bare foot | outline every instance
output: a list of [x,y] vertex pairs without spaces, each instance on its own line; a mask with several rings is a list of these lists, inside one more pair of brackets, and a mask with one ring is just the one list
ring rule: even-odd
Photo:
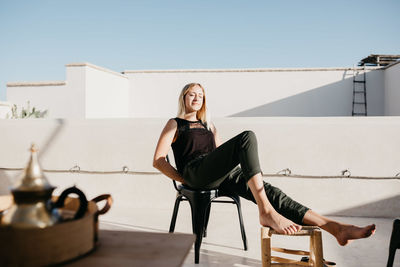
[[366,238],[374,234],[376,229],[376,228],[375,224],[369,225],[364,227],[360,227],[352,225],[342,224],[339,228],[338,234],[336,235],[335,236],[338,242],[341,246],[344,246],[348,244],[353,240],[362,238]]
[[260,223],[262,226],[266,226],[270,227],[279,233],[284,234],[293,234],[301,229],[301,226],[294,223],[290,220],[284,217],[275,211],[272,211],[268,213],[264,213],[260,214]]

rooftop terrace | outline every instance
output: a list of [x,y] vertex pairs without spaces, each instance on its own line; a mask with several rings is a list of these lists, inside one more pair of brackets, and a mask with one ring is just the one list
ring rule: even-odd
[[[295,199],[323,214],[342,221],[362,225],[373,223],[377,224],[377,233],[369,239],[354,242],[347,247],[340,247],[330,235],[323,233],[324,255],[326,259],[334,261],[340,266],[384,266],[386,262],[392,222],[400,213],[400,194],[399,177],[400,140],[397,135],[400,130],[400,117],[316,117],[312,118],[267,117],[263,118],[218,118],[214,120],[224,141],[244,130],[253,130],[258,137],[260,158],[265,180],[280,188]],[[58,192],[75,183],[90,198],[109,192],[114,198],[114,206],[102,219],[100,228],[168,232],[175,196],[171,180],[160,174],[152,167],[152,157],[157,139],[167,118],[161,119],[122,119],[66,120],[41,119],[33,120],[0,120],[0,148],[0,195],[9,193],[8,189],[19,171],[3,168],[22,168],[27,161],[30,144],[34,142],[38,145],[42,167],[48,171],[46,175]],[[249,245],[249,251],[243,251],[235,207],[227,204],[215,204],[212,208],[207,238],[203,242],[199,266],[261,266],[260,255],[260,231],[256,205],[243,199],[242,208]],[[190,212],[187,204],[181,204],[176,227],[177,232],[191,233]],[[302,242],[278,240],[283,247],[300,248]],[[192,252],[185,261],[185,266],[194,266]],[[292,176],[279,175],[280,171],[288,168],[292,171]],[[100,173],[87,173],[83,171],[100,171]],[[395,266],[400,266],[398,254]]]

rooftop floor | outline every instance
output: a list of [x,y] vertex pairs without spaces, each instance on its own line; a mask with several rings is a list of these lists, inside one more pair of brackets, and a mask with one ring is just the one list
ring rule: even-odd
[[[260,243],[260,227],[258,223],[257,210],[243,210],[244,220],[248,242],[249,251],[244,251],[240,233],[237,214],[233,205],[223,204],[213,204],[211,211],[207,237],[203,239],[200,257],[200,264],[194,264],[194,250],[192,249],[185,261],[183,266],[187,267],[192,266],[233,266],[237,267],[252,266],[261,266]],[[354,241],[345,247],[341,247],[331,235],[323,230],[323,237],[324,259],[336,262],[337,266],[386,266],[390,236],[392,229],[393,218],[340,217],[329,217],[331,218],[355,225],[366,225],[374,222],[378,227],[375,235],[367,239]],[[135,218],[120,217],[111,221],[105,219],[101,221],[101,228],[108,229],[123,228],[129,230],[167,232],[173,210],[159,209],[152,211],[143,209],[131,212]],[[309,245],[306,237],[295,237],[273,236],[272,245],[282,247],[307,250]],[[185,202],[180,208],[177,221],[176,232],[191,233],[190,212]],[[397,252],[394,266],[400,266],[400,256]]]

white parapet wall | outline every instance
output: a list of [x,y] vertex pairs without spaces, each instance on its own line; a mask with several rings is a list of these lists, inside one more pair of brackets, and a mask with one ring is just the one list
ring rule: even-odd
[[70,118],[74,119],[95,118],[123,118],[129,116],[129,82],[127,77],[119,73],[88,63],[74,63],[66,65],[66,81],[25,82],[11,82],[7,83],[7,100],[20,108],[26,107],[28,100],[31,105],[42,111],[48,110],[48,118]]
[[81,87],[85,94],[85,118],[123,118],[129,116],[129,80],[125,75],[88,63],[66,64],[67,69],[72,68],[77,69],[84,73],[85,78]]
[[[174,116],[177,108],[177,98],[184,85],[191,82],[201,83],[206,89],[207,102],[212,116],[217,117],[312,116],[351,116],[353,97],[353,75],[362,72],[363,68],[311,68],[259,69],[234,69],[176,70],[126,71],[122,74],[88,63],[74,63],[66,65],[66,80],[45,82],[8,82],[7,87],[7,101],[22,107],[29,101],[31,105],[41,110],[48,110],[48,118],[121,118],[130,117],[134,118],[149,117],[156,118]],[[395,66],[386,68],[371,67],[366,68],[367,110],[369,116],[397,115],[400,113],[392,113],[398,109],[395,102],[397,98],[397,80],[399,68]],[[364,79],[362,75],[358,75],[357,80]]]
[[[124,71],[130,80],[131,99],[130,112],[130,117],[159,117],[175,115],[177,107],[177,99],[181,90],[187,83],[196,82],[201,84],[205,87],[208,105],[212,116],[219,117],[301,116],[351,116],[352,112],[353,90],[353,76],[358,74],[357,79],[364,79],[360,73],[364,68],[308,68],[296,69],[287,68],[283,69],[238,69],[216,70],[171,70],[149,71]],[[366,69],[366,77],[368,116],[384,116],[384,94],[383,71],[379,68],[371,67]]]
[[384,72],[385,94],[385,116],[399,116],[400,114],[400,61],[388,67]]
[[83,95],[74,95],[68,88],[65,81],[43,81],[41,82],[13,82],[7,83],[7,101],[17,105],[19,112],[23,108],[27,108],[27,103],[29,102],[31,107],[35,107],[36,109],[41,111],[48,110],[49,117],[55,118],[59,117],[72,118],[83,118],[83,107],[82,103],[83,99]]
[[[324,176],[340,176],[343,170],[348,170],[352,176],[381,177],[395,177],[400,171],[398,161],[400,157],[400,140],[398,136],[400,129],[400,117],[372,117],[362,118],[340,117],[299,118],[287,117],[283,118],[267,117],[263,118],[220,118],[213,120],[224,142],[244,130],[252,130],[257,134],[261,165],[264,174],[275,174],[284,169],[289,168],[293,174],[306,175],[302,178],[290,177],[264,177],[265,180],[280,188],[295,199],[324,214],[377,217],[393,217],[400,215],[400,180],[371,179],[333,178],[320,178]],[[57,194],[63,189],[74,184],[83,189],[89,198],[104,193],[111,193],[115,200],[112,212],[108,216],[124,217],[124,212],[132,212],[136,209],[172,209],[175,194],[171,181],[161,174],[150,174],[156,171],[152,166],[152,159],[157,140],[167,118],[137,119],[58,120],[46,119],[18,120],[0,120],[0,168],[21,168],[26,164],[29,156],[28,150],[32,142],[38,144],[42,166],[46,170],[68,170],[64,173],[47,172],[46,174],[51,183],[57,187]],[[10,170],[0,169],[0,194],[8,193],[19,172]],[[107,171],[121,171],[125,165],[131,171],[140,171],[145,173],[135,175],[125,174],[83,174],[72,170]],[[254,204],[244,201],[244,210],[254,209]]]
[[12,115],[12,104],[8,102],[6,102],[0,101],[0,119],[10,118]]

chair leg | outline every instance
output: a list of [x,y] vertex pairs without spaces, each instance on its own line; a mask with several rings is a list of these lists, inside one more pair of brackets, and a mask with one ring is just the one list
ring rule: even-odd
[[393,223],[393,228],[391,237],[390,241],[389,254],[387,265],[387,267],[392,267],[394,261],[396,250],[400,248],[400,219],[396,219]]
[[207,208],[211,201],[210,198],[200,198],[193,201],[190,200],[190,202],[192,213],[192,222],[193,232],[196,236],[195,245],[195,264],[198,264],[199,262],[200,253],[200,249],[204,232],[204,228]]
[[207,237],[207,230],[209,219],[211,207],[211,203],[210,203],[207,208],[206,213],[205,221],[204,232],[203,237]]
[[230,197],[235,201],[238,212],[240,226],[241,232],[244,248],[244,249],[246,252],[248,248],[247,245],[247,240],[244,226],[243,219],[241,211],[241,205],[240,198],[238,197]]
[[169,233],[173,233],[175,228],[176,221],[179,208],[180,203],[182,199],[182,196],[180,195],[178,196],[177,197],[175,203],[173,212],[173,216],[172,216],[170,224]]

